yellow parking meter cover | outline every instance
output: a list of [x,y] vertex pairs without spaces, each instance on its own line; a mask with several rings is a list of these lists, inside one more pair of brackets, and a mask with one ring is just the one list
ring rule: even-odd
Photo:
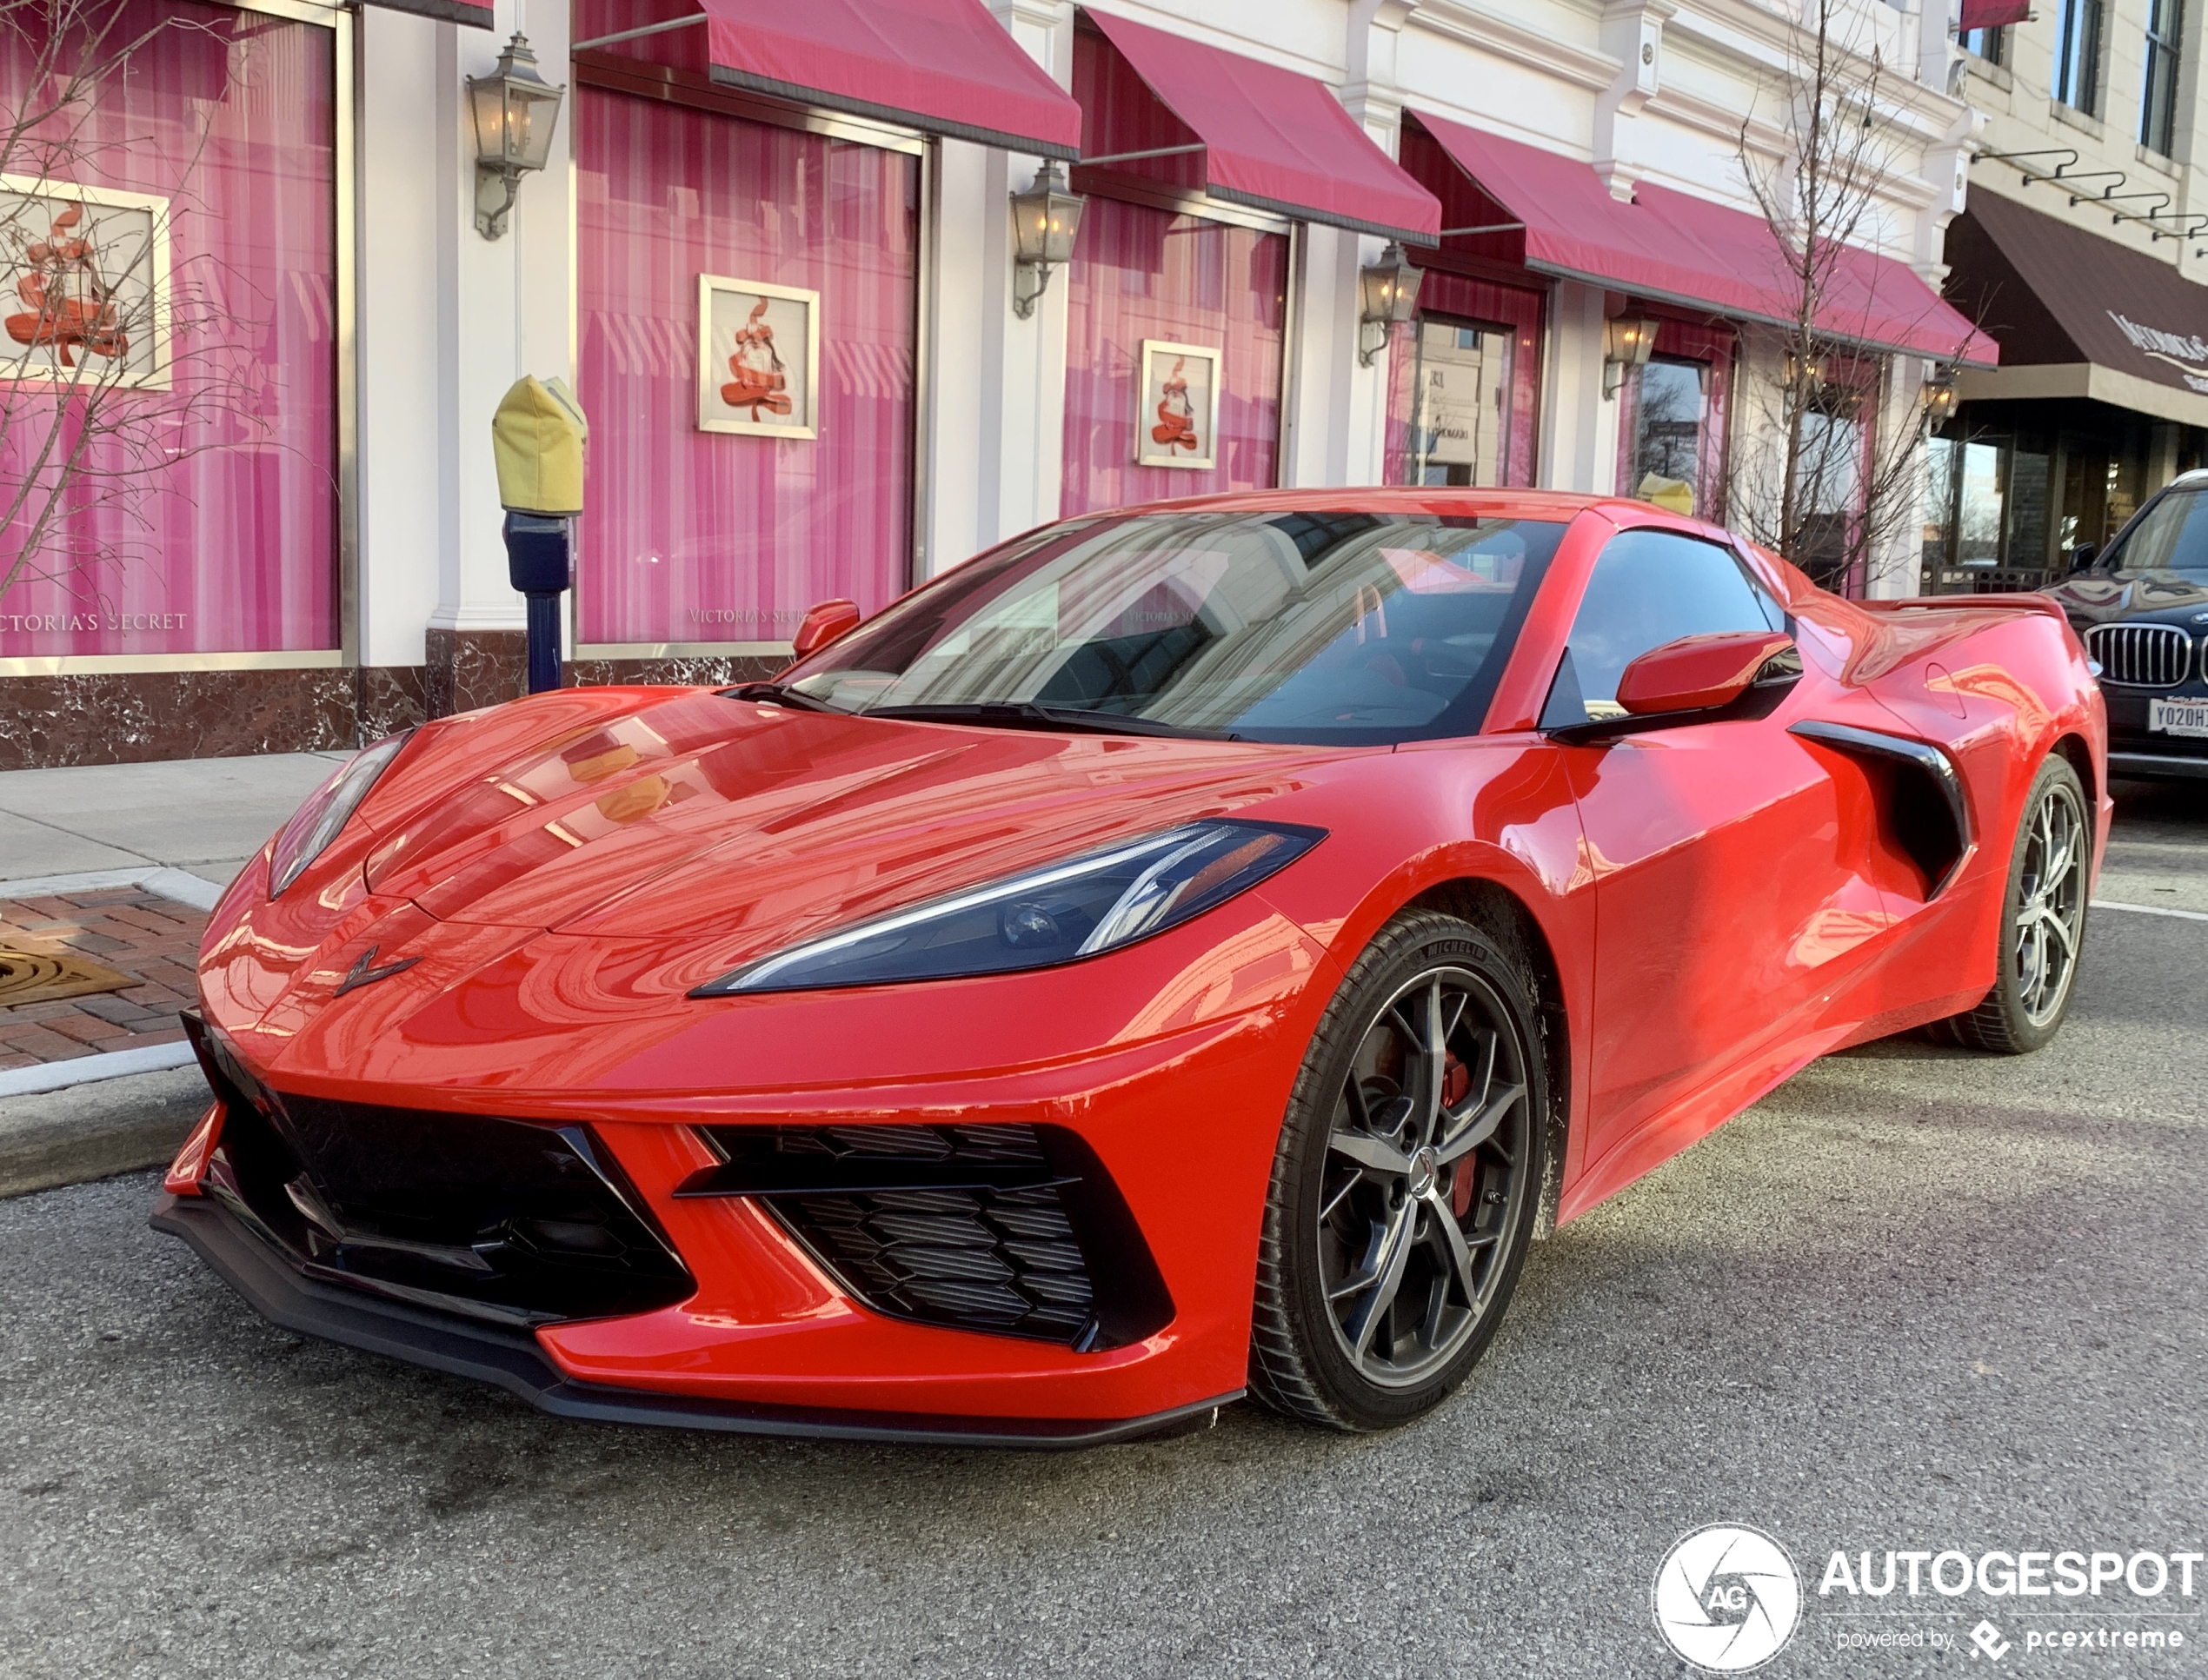
[[588,422],[564,381],[526,376],[515,382],[499,403],[491,424],[501,503],[507,510],[557,517],[579,514],[583,508],[584,448],[588,435]]

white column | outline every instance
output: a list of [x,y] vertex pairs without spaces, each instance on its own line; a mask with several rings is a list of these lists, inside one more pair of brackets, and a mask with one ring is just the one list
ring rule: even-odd
[[[1303,364],[1296,384],[1300,396],[1294,476],[1282,475],[1285,485],[1378,485],[1384,478],[1387,414],[1391,348],[1382,348],[1368,368],[1360,362],[1359,269],[1382,252],[1385,241],[1309,226],[1301,316]],[[1404,28],[1421,0],[1353,0],[1349,10],[1343,103],[1385,155],[1399,157],[1402,110],[1399,65]]]
[[1386,354],[1367,369],[1357,362],[1356,299],[1358,268],[1367,255],[1376,258],[1382,242],[1328,226],[1307,222],[1300,228],[1294,289],[1296,307],[1284,364],[1286,411],[1280,478],[1282,487],[1327,487],[1380,482],[1380,417],[1384,417]]
[[[1872,600],[1912,597],[1920,593],[1923,544],[1923,503],[1925,487],[1925,451],[1916,450],[1905,479],[1892,491],[1892,509],[1880,511],[1880,522],[1887,526],[1883,543],[1866,554],[1865,594]],[[1932,366],[1925,358],[1898,355],[1890,358],[1884,411],[1877,416],[1872,447],[1873,463],[1890,459],[1900,440],[1922,428],[1922,387]]]
[[361,662],[369,666],[422,666],[426,623],[440,596],[453,529],[442,481],[455,451],[442,379],[442,317],[449,302],[442,282],[456,242],[448,224],[449,193],[423,189],[445,178],[450,148],[439,143],[447,116],[439,95],[442,44],[455,26],[371,5],[359,13],[361,121],[357,139],[360,186],[356,323],[358,391],[358,590]]
[[1603,289],[1567,281],[1558,285],[1552,298],[1541,388],[1538,475],[1541,488],[1607,495],[1614,490],[1619,402],[1601,395],[1605,295]]
[[[921,420],[928,442],[924,528],[918,535],[919,570],[931,576],[1021,531],[1058,517],[1062,480],[1067,276],[1057,270],[1028,319],[1014,314],[1010,195],[1033,185],[1041,159],[948,139],[937,144],[934,235],[934,266],[927,333],[931,375]],[[1063,87],[1070,84],[1073,20],[1071,0],[991,0],[991,10],[1019,44]]]
[[517,28],[527,34],[545,81],[569,84],[567,8],[550,0],[502,0],[495,32],[441,24],[436,73],[440,276],[445,304],[440,324],[441,427],[446,432],[444,506],[454,526],[441,546],[438,599],[431,626],[462,632],[519,629],[525,624],[522,600],[509,585],[489,427],[497,403],[513,382],[525,374],[572,380],[572,86],[560,110],[553,160],[542,175],[523,177],[502,237],[489,241],[476,229],[476,146],[463,79],[491,74],[503,41]]

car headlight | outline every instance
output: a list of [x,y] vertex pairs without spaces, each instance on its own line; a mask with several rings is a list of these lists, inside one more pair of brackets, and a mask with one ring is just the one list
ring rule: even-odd
[[1054,966],[1117,949],[1198,916],[1273,874],[1325,838],[1320,829],[1218,819],[1193,823],[1116,845],[862,922],[751,962],[692,991],[693,998],[860,986],[1008,973]]
[[269,897],[280,896],[336,838],[383,771],[397,755],[413,733],[409,730],[383,738],[361,751],[303,804],[278,835],[271,854]]

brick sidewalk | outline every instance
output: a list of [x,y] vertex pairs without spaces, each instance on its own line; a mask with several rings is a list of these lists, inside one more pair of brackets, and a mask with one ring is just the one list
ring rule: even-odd
[[0,900],[0,947],[74,952],[138,982],[114,991],[0,1008],[0,1072],[95,1054],[173,1042],[183,1037],[176,1013],[196,998],[196,956],[207,919],[205,913],[134,886],[23,900]]

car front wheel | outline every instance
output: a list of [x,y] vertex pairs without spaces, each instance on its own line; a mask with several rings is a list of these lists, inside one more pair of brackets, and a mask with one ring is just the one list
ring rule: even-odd
[[1250,1374],[1252,1391],[1278,1411],[1313,1424],[1354,1431],[1393,1427],[1427,1411],[1460,1383],[1498,1327],[1533,1231],[1542,1181],[1548,1099],[1533,981],[1524,955],[1468,921],[1418,910],[1391,921],[1353,966],[1313,1039],[1294,1092],[1277,1152],[1260,1246]]

